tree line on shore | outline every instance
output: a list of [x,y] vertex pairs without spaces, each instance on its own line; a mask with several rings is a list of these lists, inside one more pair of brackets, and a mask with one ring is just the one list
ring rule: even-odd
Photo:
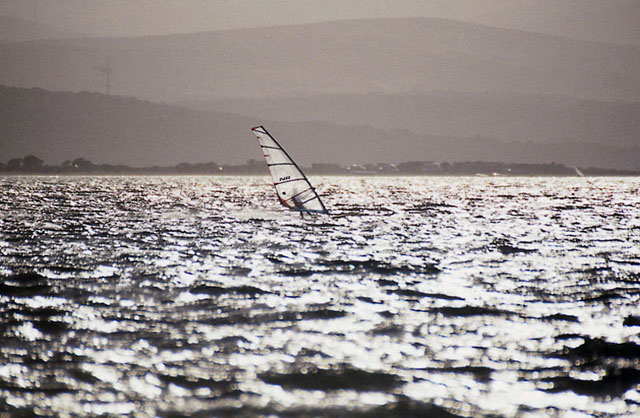
[[[412,175],[543,175],[558,176],[587,175],[640,175],[638,171],[606,169],[593,167],[585,168],[570,167],[556,163],[539,164],[523,163],[510,163],[475,161],[455,162],[409,161],[396,164],[383,163],[371,164],[353,164],[349,166],[323,163],[319,164],[315,163],[308,167],[303,167],[304,171],[310,174],[397,175],[407,174]],[[22,158],[14,158],[5,163],[0,162],[0,173],[9,174],[38,174],[49,175],[94,174],[98,175],[119,174],[162,175],[172,174],[181,175],[198,174],[207,175],[268,174],[266,166],[263,162],[251,159],[240,165],[220,165],[214,162],[198,163],[187,163],[183,162],[173,166],[132,167],[124,165],[96,164],[87,159],[81,157],[65,161],[58,165],[46,165],[42,159],[34,155],[28,155]]]

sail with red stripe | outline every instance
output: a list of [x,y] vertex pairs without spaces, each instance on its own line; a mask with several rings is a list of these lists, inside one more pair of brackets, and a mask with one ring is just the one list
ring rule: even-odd
[[280,144],[268,132],[263,126],[251,128],[257,139],[262,150],[274,184],[278,198],[283,205],[290,209],[305,212],[310,212],[327,214],[328,212],[316,191],[302,171]]

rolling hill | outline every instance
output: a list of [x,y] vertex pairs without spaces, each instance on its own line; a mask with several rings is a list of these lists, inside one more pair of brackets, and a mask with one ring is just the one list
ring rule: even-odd
[[569,98],[555,95],[529,95],[500,93],[433,92],[429,93],[340,95],[328,95],[270,98],[199,100],[184,101],[179,104],[195,109],[218,112],[223,111],[257,118],[291,122],[320,121],[344,125],[367,125],[379,129],[405,129],[420,134],[459,137],[483,136],[500,138],[508,142],[583,143],[597,143],[605,145],[628,146],[638,145],[640,138],[640,103],[607,102]]
[[73,38],[81,37],[81,34],[66,29],[62,29],[54,26],[7,16],[0,16],[0,43],[7,43],[46,39]]
[[97,93],[53,92],[41,89],[26,89],[0,86],[0,162],[34,153],[48,163],[58,164],[67,159],[82,157],[97,163],[126,164],[132,166],[171,165],[183,162],[196,163],[214,161],[221,164],[242,163],[249,159],[262,159],[249,127],[264,123],[283,143],[300,164],[307,165],[318,162],[341,164],[387,162],[396,163],[415,160],[454,161],[476,160],[533,163],[554,162],[585,167],[591,166],[620,169],[640,169],[640,147],[568,142],[559,144],[552,143],[514,142],[484,136],[464,137],[429,135],[398,129],[377,129],[370,126],[349,126],[320,122],[279,122],[225,113],[200,111],[119,96],[109,96]]
[[404,93],[436,91],[492,92],[543,95],[550,94],[606,101],[640,101],[640,47],[582,41],[530,32],[494,28],[449,20],[418,18],[395,18],[341,21],[323,23],[190,34],[128,38],[93,38],[46,40],[9,43],[0,46],[3,64],[0,68],[0,84],[70,91],[97,90],[102,88],[101,76],[91,68],[110,56],[114,69],[114,93],[159,101],[173,101],[205,96],[244,98],[330,94]]

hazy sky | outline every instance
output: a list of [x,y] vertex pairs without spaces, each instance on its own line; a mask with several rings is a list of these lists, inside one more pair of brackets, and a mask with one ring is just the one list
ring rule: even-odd
[[640,44],[640,0],[348,0],[110,0],[0,0],[0,14],[40,21],[91,35],[112,36],[157,34],[216,30],[233,28],[303,23],[340,19],[407,16],[442,17],[496,26],[529,30],[570,36],[583,39]]

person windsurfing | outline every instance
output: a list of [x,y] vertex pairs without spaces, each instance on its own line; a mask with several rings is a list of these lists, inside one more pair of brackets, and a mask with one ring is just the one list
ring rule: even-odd
[[276,140],[263,126],[255,126],[252,130],[257,139],[262,151],[273,182],[278,199],[282,205],[292,210],[298,210],[303,218],[303,212],[322,214],[327,214],[329,213],[316,191],[300,168]]

